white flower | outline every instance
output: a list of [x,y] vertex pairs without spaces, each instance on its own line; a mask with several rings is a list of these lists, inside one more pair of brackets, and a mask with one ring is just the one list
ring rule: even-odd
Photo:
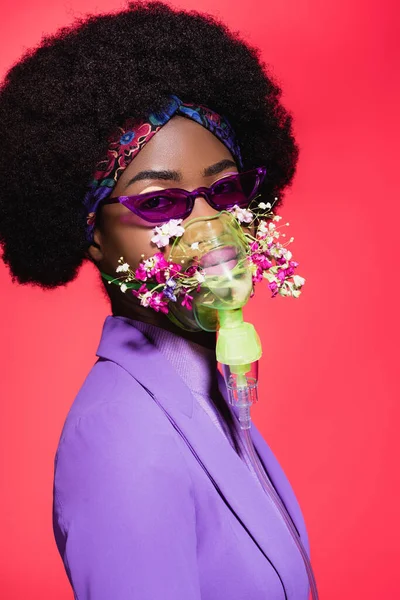
[[129,269],[130,268],[128,263],[125,263],[117,267],[116,272],[127,272]]
[[271,204],[269,203],[260,202],[258,205],[259,208],[264,209],[269,209],[271,208]]
[[268,231],[267,222],[265,221],[260,221],[258,228],[258,232],[261,233],[267,233]]
[[240,223],[250,223],[253,219],[254,216],[252,212],[246,209],[243,209],[236,205],[234,207],[229,210]]
[[301,290],[299,290],[293,289],[292,291],[292,295],[294,298],[298,298],[300,296],[301,292]]
[[306,279],[298,275],[294,275],[293,278],[293,282],[296,287],[300,287],[304,285]]
[[155,234],[151,239],[152,242],[156,244],[158,248],[160,248],[169,245],[169,237],[177,237],[183,235],[184,231],[184,227],[181,226],[182,219],[172,219],[167,223],[163,224],[161,227],[157,226],[152,230]]
[[282,250],[282,254],[283,256],[287,261],[291,259],[292,258],[292,254],[291,251],[285,248],[283,249]]
[[282,246],[278,243],[276,244],[270,248],[270,254],[275,258],[280,258],[282,255]]
[[[251,274],[254,275],[256,274],[258,270],[258,266],[255,263],[251,262],[250,261],[250,266],[249,264]],[[265,274],[264,275],[265,277]]]
[[275,215],[272,220],[276,222],[280,221],[282,218],[281,216],[277,215]]
[[199,283],[203,283],[205,281],[205,277],[201,272],[197,271],[196,271],[194,275],[194,277]]
[[274,274],[268,271],[264,271],[263,273],[263,277],[267,279],[270,282],[275,282],[275,280],[278,284],[278,281]]
[[288,290],[285,286],[281,286],[279,290],[279,294],[282,296],[286,296],[290,295],[290,289]]
[[148,307],[150,303],[151,297],[152,296],[151,292],[147,292],[145,293],[140,295],[140,304],[145,307]]
[[161,229],[157,227],[155,229],[155,234],[151,239],[152,242],[156,244],[158,248],[164,247],[168,245],[169,243],[169,236],[161,233],[161,231],[157,231],[157,229]]
[[194,250],[198,250],[199,248],[199,242],[195,242],[191,244],[191,249]]
[[151,257],[143,261],[143,266],[146,271],[150,271],[155,265],[155,258],[153,257]]
[[128,288],[126,284],[124,283],[122,283],[120,287],[121,292],[125,293]]
[[182,222],[182,219],[172,219],[166,224],[169,228],[169,234],[171,237],[182,236],[185,231],[184,227],[179,224]]

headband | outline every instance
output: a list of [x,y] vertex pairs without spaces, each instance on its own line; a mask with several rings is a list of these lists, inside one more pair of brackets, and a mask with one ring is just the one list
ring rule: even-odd
[[171,95],[165,109],[159,112],[150,113],[147,120],[141,121],[128,116],[122,126],[117,128],[108,139],[108,148],[106,156],[96,165],[96,169],[89,184],[89,188],[84,199],[84,204],[86,211],[86,238],[92,244],[96,213],[100,203],[110,195],[120,176],[133,159],[148,141],[175,115],[183,116],[191,119],[203,126],[217,137],[230,151],[241,169],[243,165],[239,146],[234,131],[226,118],[204,106],[190,103],[183,103],[176,95]]

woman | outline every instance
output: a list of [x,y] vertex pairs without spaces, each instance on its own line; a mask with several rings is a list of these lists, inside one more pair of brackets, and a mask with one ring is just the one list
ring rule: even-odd
[[[141,293],[122,293],[119,285],[109,285],[120,259],[135,270],[144,257],[154,256],[156,243],[163,253],[170,248],[138,212],[142,195],[161,190],[208,190],[218,181],[265,166],[267,176],[256,183],[264,201],[281,204],[283,190],[292,181],[298,153],[291,129],[291,118],[279,102],[280,90],[268,75],[255,50],[210,17],[171,9],[162,3],[133,3],[117,14],[92,16],[43,40],[41,47],[29,52],[8,72],[0,97],[3,182],[1,196],[0,234],[6,262],[15,281],[53,288],[73,281],[83,260],[91,260],[103,275],[113,314],[106,318],[95,363],[72,405],[65,422],[55,460],[54,493],[54,534],[75,597],[84,600],[160,599],[307,600],[308,582],[304,562],[285,524],[261,486],[244,446],[236,415],[227,402],[225,386],[217,371],[214,333],[187,330],[166,315],[164,296],[150,309]],[[308,553],[309,547],[305,523],[291,486],[265,441],[253,424],[251,437],[267,474],[286,507]],[[210,196],[199,194],[179,223],[183,228],[192,218],[218,215],[222,205],[210,203]],[[160,208],[153,194],[145,210]],[[120,200],[125,197],[134,199],[129,207]]]

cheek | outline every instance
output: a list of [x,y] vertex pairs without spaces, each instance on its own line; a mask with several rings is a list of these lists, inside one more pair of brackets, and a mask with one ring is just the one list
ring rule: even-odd
[[105,262],[112,273],[117,267],[119,258],[122,257],[133,269],[137,268],[140,261],[143,260],[142,255],[144,254],[146,258],[159,251],[156,245],[150,241],[154,234],[152,228],[123,224],[115,226],[107,231],[105,237],[104,252]]

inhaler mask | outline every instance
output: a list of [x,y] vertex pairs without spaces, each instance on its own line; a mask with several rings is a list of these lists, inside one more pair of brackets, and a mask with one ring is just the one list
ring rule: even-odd
[[[191,268],[198,268],[199,284],[193,295],[191,310],[184,307],[179,303],[170,303],[169,316],[176,324],[193,331],[218,331],[216,351],[217,360],[222,364],[231,404],[235,404],[240,408],[256,402],[257,372],[257,362],[261,356],[261,342],[252,324],[243,322],[242,309],[250,298],[253,288],[253,277],[248,255],[248,244],[240,224],[230,212],[221,212],[213,217],[196,218],[186,223],[183,235],[175,239],[169,257],[172,262],[180,264],[185,271]],[[249,418],[241,424],[249,428],[250,424]]]
[[193,293],[192,310],[181,310],[181,303],[171,304],[170,311],[183,328],[195,331],[203,330],[208,331],[216,331],[218,327],[218,312],[224,310],[233,310],[241,308],[247,303],[252,291],[252,276],[248,266],[246,247],[239,224],[228,212],[221,212],[213,217],[195,218],[185,224],[185,231],[183,235],[175,239],[168,258],[181,265],[184,271],[193,266],[200,267],[199,288]]

